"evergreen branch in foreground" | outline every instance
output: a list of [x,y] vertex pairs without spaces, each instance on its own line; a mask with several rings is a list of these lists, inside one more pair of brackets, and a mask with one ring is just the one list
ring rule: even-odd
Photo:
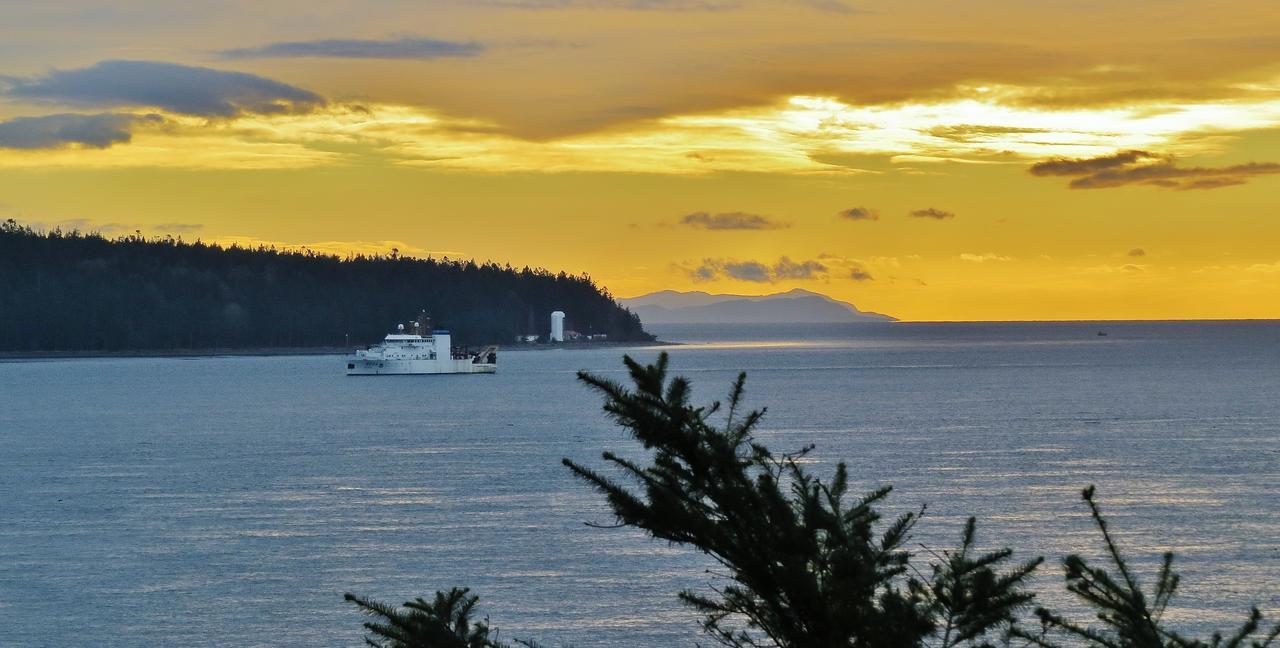
[[1083,625],[1044,608],[1035,610],[1044,631],[1036,637],[1018,630],[1014,634],[1045,647],[1056,645],[1046,639],[1048,632],[1055,631],[1070,639],[1103,648],[1266,648],[1273,645],[1280,636],[1280,623],[1260,638],[1254,638],[1262,624],[1261,612],[1254,606],[1244,624],[1228,637],[1216,632],[1207,640],[1187,638],[1166,626],[1162,621],[1163,614],[1176,592],[1181,577],[1173,570],[1173,553],[1164,553],[1150,603],[1115,541],[1095,499],[1095,486],[1089,485],[1080,493],[1100,534],[1115,573],[1094,566],[1076,553],[1063,558],[1066,589],[1094,609],[1102,628]]

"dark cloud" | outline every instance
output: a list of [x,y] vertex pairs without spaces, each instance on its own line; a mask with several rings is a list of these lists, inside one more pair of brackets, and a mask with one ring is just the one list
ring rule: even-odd
[[706,212],[696,212],[681,217],[679,224],[701,229],[714,230],[757,230],[783,228],[787,225],[773,221],[766,217],[761,215],[742,212],[730,212],[713,214]]
[[393,40],[334,39],[272,43],[261,47],[230,49],[221,51],[222,56],[233,59],[244,58],[304,58],[405,59],[429,59],[449,57],[466,57],[478,55],[486,49],[481,43],[451,41],[420,38],[401,38]]
[[816,261],[793,262],[789,258],[784,256],[772,267],[772,275],[775,280],[794,279],[812,279],[827,271],[827,267],[821,263]]
[[1146,151],[1136,150],[1127,150],[1110,155],[1083,159],[1055,158],[1034,164],[1029,169],[1030,174],[1038,176],[1067,176],[1086,175],[1133,164],[1164,159]]
[[849,278],[858,281],[867,281],[875,279],[870,273],[864,269],[859,267],[855,267],[850,272]]
[[720,271],[719,266],[712,263],[711,260],[706,260],[701,265],[687,270],[692,278],[695,282],[709,281],[713,280],[719,275]]
[[715,280],[721,278],[728,278],[751,282],[764,283],[772,282],[772,278],[768,266],[757,261],[743,261],[707,258],[696,266],[683,268],[695,282],[702,282]]
[[816,260],[794,261],[784,255],[771,265],[757,260],[718,259],[710,258],[704,259],[695,266],[678,266],[688,273],[690,277],[699,282],[725,278],[758,283],[771,283],[779,281],[820,279],[826,277],[830,269],[828,265]]
[[1142,151],[1130,150],[1107,156],[1082,159],[1054,159],[1032,165],[1028,170],[1035,176],[1077,176],[1067,185],[1073,189],[1088,189],[1111,188],[1133,185],[1147,185],[1176,190],[1212,189],[1244,184],[1254,176],[1280,174],[1280,163],[1264,163],[1254,162],[1217,168],[1199,167],[1179,167],[1173,159]]
[[[1180,182],[1171,180],[1157,180],[1149,183],[1153,185],[1181,190],[1204,189],[1211,189],[1246,184],[1248,175],[1270,174],[1280,172],[1280,165],[1269,164],[1265,165],[1257,165],[1251,164],[1250,167],[1262,166],[1271,167],[1267,170],[1262,171],[1255,168],[1238,175],[1227,175],[1194,179],[1187,179]],[[1237,167],[1224,170],[1229,172],[1241,170]],[[1212,169],[1203,169],[1203,171],[1217,171]],[[1088,188],[1103,188],[1101,187],[1086,187]]]
[[930,208],[909,211],[910,216],[918,218],[926,218],[940,220],[952,219],[956,216],[954,213],[930,207]]
[[736,262],[733,261],[720,264],[720,272],[732,278],[752,282],[770,282],[772,279],[769,272],[769,268],[763,264],[755,261],[750,261]]
[[1127,256],[1134,257],[1143,257],[1147,254],[1143,248],[1134,248],[1128,251]]
[[163,119],[158,115],[107,114],[90,115],[74,114],[58,114],[34,117],[19,117],[0,123],[0,148],[19,149],[49,149],[73,146],[102,149],[117,144],[130,142],[134,129],[141,125],[162,123]]
[[1280,163],[1251,163],[1218,168],[1190,167],[1178,167],[1172,163],[1163,163],[1104,171],[1072,180],[1069,186],[1074,189],[1111,188],[1134,184],[1144,184],[1179,190],[1210,189],[1243,184],[1254,176],[1280,173]]
[[869,220],[873,221],[879,219],[879,214],[878,210],[862,207],[854,207],[837,213],[840,218],[851,220]]
[[14,98],[88,107],[141,107],[162,109],[170,112],[207,117],[230,117],[245,113],[279,113],[306,112],[324,104],[323,98],[309,91],[251,74],[151,61],[105,61],[87,68],[55,71],[40,77],[10,80],[7,94]]

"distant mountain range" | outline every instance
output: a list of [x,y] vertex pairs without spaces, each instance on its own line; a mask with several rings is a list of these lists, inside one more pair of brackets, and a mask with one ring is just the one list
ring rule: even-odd
[[665,290],[618,301],[638,315],[645,324],[725,323],[837,323],[860,322],[893,322],[896,318],[877,313],[860,311],[854,305],[803,289],[795,289],[788,292],[761,296],[714,294],[699,291],[685,292]]

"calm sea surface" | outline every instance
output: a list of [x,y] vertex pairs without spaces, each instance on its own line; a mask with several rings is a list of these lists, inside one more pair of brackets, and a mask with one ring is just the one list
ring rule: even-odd
[[[574,380],[580,368],[621,377],[621,353],[652,360],[659,348],[504,352],[494,376],[346,378],[338,356],[94,359],[0,362],[0,644],[7,646],[164,645],[355,646],[361,641],[360,616],[340,598],[347,590],[395,603],[457,584],[472,587],[503,637],[582,646],[692,646],[699,637],[693,615],[676,601],[678,589],[707,587],[704,558],[626,530],[589,528],[583,522],[611,522],[599,496],[573,480],[560,463],[562,456],[596,465],[604,448],[636,453],[633,443],[601,415],[597,397]],[[663,338],[687,343],[669,350],[674,370],[693,378],[700,399],[720,398],[739,369],[747,371],[750,403],[770,408],[759,438],[777,451],[815,444],[819,473],[843,459],[862,489],[892,482],[891,513],[929,505],[915,539],[934,548],[952,546],[966,515],[977,515],[981,542],[1050,558],[1036,584],[1045,600],[1063,604],[1057,559],[1071,550],[1096,555],[1099,544],[1077,496],[1081,487],[1094,482],[1124,548],[1148,573],[1160,551],[1176,549],[1185,584],[1171,617],[1193,629],[1234,626],[1253,602],[1280,614],[1280,323],[938,324],[777,327],[656,327]]]

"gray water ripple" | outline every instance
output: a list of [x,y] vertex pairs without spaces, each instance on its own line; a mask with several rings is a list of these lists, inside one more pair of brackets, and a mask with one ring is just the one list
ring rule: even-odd
[[[642,454],[600,413],[597,398],[573,379],[580,368],[622,378],[619,349],[502,353],[498,375],[456,380],[442,377],[347,380],[338,357],[91,359],[0,363],[0,625],[4,645],[359,645],[361,617],[340,599],[347,590],[394,602],[455,585],[472,586],[503,635],[585,646],[692,646],[699,637],[695,618],[674,598],[678,589],[705,589],[711,564],[694,552],[650,540],[635,530],[590,528],[583,523],[611,521],[598,495],[575,481],[559,463],[562,456],[597,466],[606,447],[633,458]],[[674,370],[692,376],[699,399],[721,398],[738,370],[747,369],[749,402],[770,407],[759,438],[779,451],[817,444],[808,459],[819,474],[846,460],[860,490],[893,483],[887,514],[929,507],[914,540],[933,548],[952,546],[967,515],[979,516],[979,541],[986,547],[1014,546],[1020,557],[1050,557],[1036,584],[1046,603],[1079,612],[1061,590],[1057,560],[1068,551],[1099,558],[1101,547],[1077,496],[1082,485],[1097,482],[1103,505],[1130,558],[1149,575],[1165,549],[1177,550],[1185,585],[1169,617],[1192,631],[1235,625],[1253,602],[1280,614],[1280,350],[1278,324],[1107,324],[1108,338],[1095,338],[1099,324],[969,325],[667,331],[672,338],[707,343],[669,347]],[[628,350],[649,361],[658,349]]]

